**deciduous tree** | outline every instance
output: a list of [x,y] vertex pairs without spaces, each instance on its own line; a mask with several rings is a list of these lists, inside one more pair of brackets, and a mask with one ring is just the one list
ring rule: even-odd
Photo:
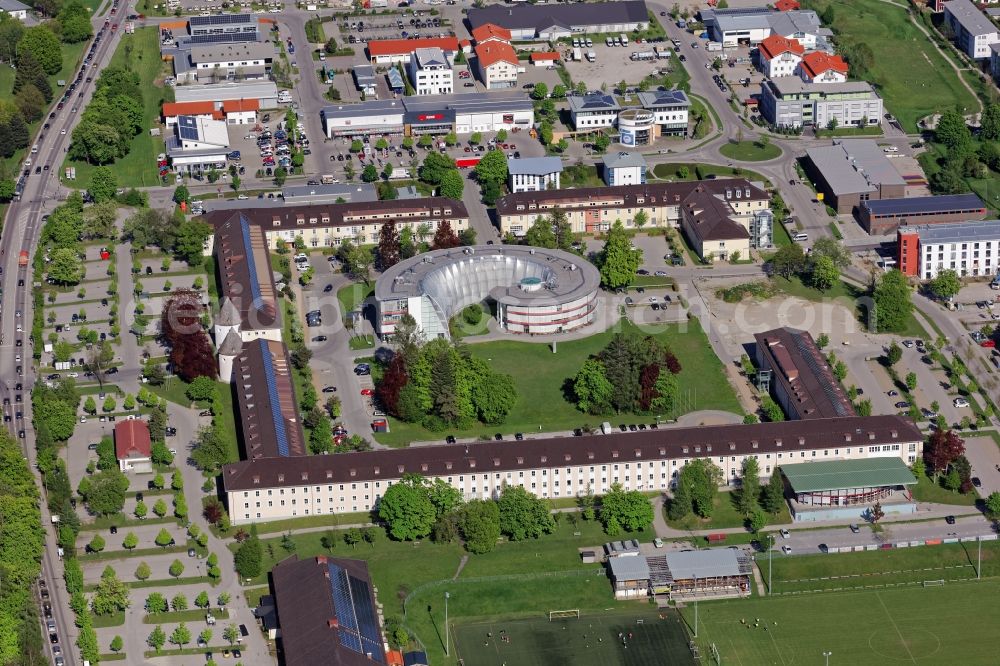
[[391,486],[385,493],[379,504],[379,517],[386,522],[389,533],[393,538],[400,540],[412,540],[422,538],[429,535],[437,516],[435,508],[430,500],[423,477],[407,475],[399,482]]
[[555,530],[555,522],[550,513],[547,504],[524,488],[520,486],[511,485],[504,488],[498,501],[501,532],[514,542],[528,538],[537,538]]
[[600,518],[606,529],[611,521],[630,532],[643,530],[652,523],[654,515],[653,509],[649,499],[639,491],[625,491],[619,483],[615,483],[603,497],[600,513]]
[[633,281],[642,260],[642,250],[633,247],[628,235],[620,221],[616,221],[608,232],[605,244],[598,258],[598,264],[600,271],[602,283],[605,287],[612,289],[626,286]]
[[492,552],[501,533],[499,508],[496,502],[491,500],[473,499],[463,507],[459,524],[466,549],[470,552],[476,554],[482,554]]

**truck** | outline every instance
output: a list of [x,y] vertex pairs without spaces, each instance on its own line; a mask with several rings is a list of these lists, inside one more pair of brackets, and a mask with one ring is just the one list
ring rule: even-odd
[[460,158],[456,159],[456,166],[459,168],[470,168],[474,167],[481,161],[481,157],[470,157],[468,158]]
[[711,41],[707,43],[706,48],[707,51],[712,52],[723,51],[723,46],[721,42]]
[[587,60],[592,63],[596,61],[596,55],[594,51],[593,50],[589,50],[586,55]]
[[621,33],[619,37],[620,43],[621,41],[622,46],[628,46],[629,42],[627,35],[625,33]]
[[19,257],[19,267],[26,267],[29,262],[29,253],[25,250],[21,250]]
[[666,59],[672,57],[672,51],[666,48],[658,46],[654,46],[654,51],[658,59]]
[[581,48],[576,46],[573,50],[573,60],[576,61],[581,61],[582,59],[582,55]]
[[321,180],[322,184],[333,184],[337,182],[333,175],[327,174],[321,176]]
[[633,61],[641,61],[652,60],[656,58],[656,53],[652,51],[645,51],[643,52],[633,52],[629,58]]

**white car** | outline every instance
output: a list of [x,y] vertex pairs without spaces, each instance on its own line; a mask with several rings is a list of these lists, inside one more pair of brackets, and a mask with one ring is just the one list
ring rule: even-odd
[[248,198],[248,196],[244,194],[240,194],[237,198],[239,200],[247,200]]
[[970,406],[969,401],[964,398],[960,397],[954,399],[953,403],[955,407],[960,408],[966,408]]
[[67,131],[65,128],[60,131],[61,136],[62,135],[66,135]]
[[81,423],[85,423],[87,422],[87,418],[85,416],[81,416],[79,422]]
[[67,375],[68,378],[77,378],[79,377],[79,373],[75,372],[71,372],[67,373]]
[[781,552],[786,555],[790,555],[792,551],[792,550],[791,546],[785,545],[784,544],[781,548]]
[[786,539],[790,538],[790,534],[788,530],[783,528],[778,531],[779,532],[782,538]]

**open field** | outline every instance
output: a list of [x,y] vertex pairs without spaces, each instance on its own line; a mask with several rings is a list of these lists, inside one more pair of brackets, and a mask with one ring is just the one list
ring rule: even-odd
[[[508,664],[531,665],[573,664],[581,666],[610,666],[616,664],[640,666],[652,666],[666,663],[678,666],[695,663],[687,645],[688,639],[686,629],[676,611],[670,611],[659,614],[654,611],[636,609],[635,611],[582,613],[580,618],[550,621],[545,617],[514,622],[498,621],[455,624],[452,629],[455,642],[454,654],[468,663],[486,666]],[[502,629],[510,641],[499,640]],[[622,633],[633,638],[619,639],[618,635]]]
[[966,108],[969,114],[979,110],[980,104],[963,84],[949,62],[922,32],[911,22],[906,5],[876,0],[812,0],[802,6],[821,13],[832,5],[835,16],[831,27],[843,40],[868,44],[874,55],[868,80],[876,85],[885,102],[887,111],[895,115],[907,132],[916,131],[918,119],[946,108]]
[[[831,651],[833,663],[857,666],[883,666],[894,663],[950,664],[991,664],[996,662],[995,642],[986,628],[1000,621],[1000,606],[993,601],[1000,592],[1000,583],[989,582],[978,584],[947,584],[943,586],[766,598],[700,604],[698,640],[705,663],[713,663],[707,655],[712,644],[717,647],[723,663],[755,666],[823,664],[823,651]],[[681,611],[690,626],[694,621],[694,609],[689,606]],[[761,626],[753,627],[758,618]]]
[[[579,340],[560,342],[555,355],[548,344],[510,341],[489,342],[469,345],[469,352],[487,360],[496,371],[513,375],[518,392],[518,401],[505,423],[499,427],[478,426],[466,431],[448,431],[458,437],[472,437],[496,433],[567,431],[588,424],[596,426],[607,417],[583,414],[566,397],[566,383],[574,377],[586,359],[602,350],[614,334],[613,330]],[[668,345],[681,361],[680,384],[683,388],[682,402],[684,406],[673,415],[661,415],[666,418],[697,410],[714,409],[742,413],[738,400],[725,378],[721,363],[715,355],[697,321],[693,320],[681,325],[664,325],[651,334]],[[396,447],[414,441],[443,440],[444,434],[430,432],[418,425],[393,420],[390,433],[377,433],[376,440]],[[643,421],[652,423],[656,415],[641,416],[618,414],[611,419],[614,423]],[[630,324],[623,324],[621,330],[634,330]]]

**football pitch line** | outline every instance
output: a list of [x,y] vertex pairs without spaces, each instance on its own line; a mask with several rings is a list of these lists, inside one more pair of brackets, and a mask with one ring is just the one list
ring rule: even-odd
[[896,623],[889,610],[884,603],[878,592],[874,592],[875,595],[893,626],[899,638],[911,661],[916,665],[916,661]]

